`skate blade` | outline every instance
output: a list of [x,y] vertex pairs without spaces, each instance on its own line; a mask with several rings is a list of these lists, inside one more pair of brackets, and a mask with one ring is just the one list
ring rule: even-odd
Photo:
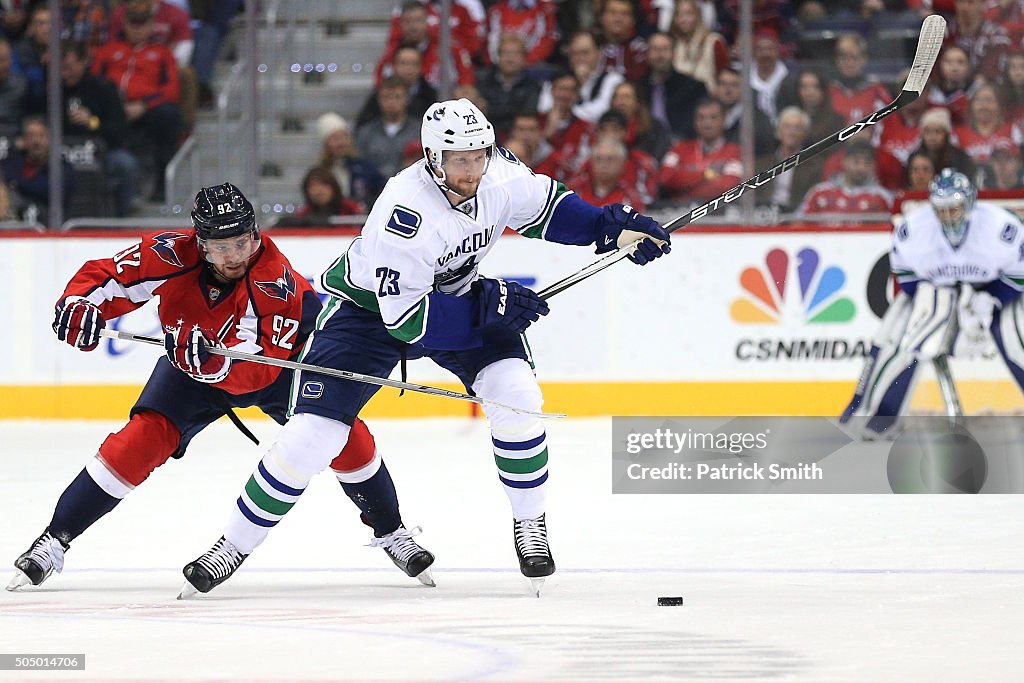
[[426,586],[433,587],[437,587],[432,575],[430,568],[428,568],[423,570],[420,574],[415,577],[419,582]]
[[529,578],[531,594],[538,598],[542,597],[541,596],[541,592],[545,582],[545,578]]
[[6,591],[15,591],[23,587],[31,584],[31,580],[24,572],[16,568],[16,572],[6,587]]
[[198,595],[199,591],[190,583],[186,581],[183,586],[177,597],[177,600],[188,600]]

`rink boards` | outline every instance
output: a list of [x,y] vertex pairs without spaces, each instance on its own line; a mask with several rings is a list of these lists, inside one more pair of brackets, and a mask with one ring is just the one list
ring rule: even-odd
[[[552,313],[528,330],[548,409],[578,415],[621,415],[836,414],[846,404],[891,291],[886,259],[890,237],[885,225],[853,231],[821,230],[754,231],[697,229],[677,234],[671,256],[644,269],[623,262],[551,299]],[[132,237],[107,234],[98,236],[23,237],[0,239],[0,309],[11,332],[0,337],[0,417],[79,418],[117,418],[132,404],[158,353],[153,348],[106,340],[97,351],[87,355],[57,343],[51,330],[53,304],[76,269],[87,259],[109,257],[132,243]],[[595,260],[590,249],[565,247],[509,235],[488,255],[482,273],[515,280],[539,289]],[[954,368],[967,410],[1014,410],[1022,399],[999,360],[956,361]],[[353,237],[307,231],[300,234],[282,231],[273,236],[291,262],[319,288],[319,273],[349,246]],[[378,416],[467,415],[469,404],[384,390],[371,401],[367,414]],[[149,335],[160,332],[152,304],[115,322],[119,329]],[[458,389],[447,374],[427,361],[411,362],[409,380]],[[937,409],[938,395],[930,380],[924,380],[914,406]]]

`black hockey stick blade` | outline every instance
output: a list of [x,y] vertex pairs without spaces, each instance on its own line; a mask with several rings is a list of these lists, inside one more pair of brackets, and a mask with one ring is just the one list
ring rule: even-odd
[[[889,104],[857,122],[811,145],[773,167],[732,188],[715,198],[664,225],[670,234],[738,199],[748,190],[755,190],[810,159],[842,143],[863,130],[906,106],[918,98],[926,85],[944,38],[946,25],[945,19],[938,15],[931,15],[924,20],[919,37],[916,53],[906,81],[900,94]],[[626,257],[634,249],[635,243],[610,253],[586,267],[538,292],[539,297],[547,299],[592,276]]]

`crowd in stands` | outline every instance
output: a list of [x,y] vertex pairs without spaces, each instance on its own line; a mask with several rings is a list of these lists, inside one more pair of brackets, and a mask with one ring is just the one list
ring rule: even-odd
[[60,45],[51,46],[50,33],[53,18],[46,0],[8,0],[0,4],[0,169],[3,175],[0,220],[19,219],[45,221],[49,198],[49,101],[47,95],[48,68],[55,63],[60,75],[62,98],[63,197],[65,214],[127,217],[134,213],[143,197],[156,203],[165,200],[164,170],[185,136],[195,126],[198,107],[211,107],[214,63],[232,17],[243,9],[245,0],[60,0]]
[[[951,166],[968,174],[983,189],[1021,189],[1024,118],[1024,0],[754,0],[751,68],[741,68],[739,0],[599,0],[577,3],[542,0],[455,0],[451,14],[451,74],[458,86],[494,122],[500,143],[535,170],[552,176],[593,202],[630,202],[642,210],[665,203],[686,204],[709,199],[889,103],[904,82],[922,17],[937,12],[948,18],[947,35],[927,90],[917,102],[858,135],[835,153],[809,161],[757,193],[757,204],[800,215],[888,213],[900,192],[925,190],[937,170]],[[433,0],[408,0],[395,8],[388,42],[376,68],[378,88],[359,115],[352,155],[376,166],[385,178],[417,155],[404,153],[415,133],[408,126],[442,85],[439,38],[440,3]],[[745,88],[751,92],[755,163],[746,168],[740,143]],[[341,182],[342,196],[354,199],[351,210],[372,204],[373,194],[350,194]],[[396,114],[402,90],[408,119]],[[385,98],[393,98],[390,115],[384,115]]]
[[[366,213],[387,178],[417,159],[420,117],[448,83],[489,115],[501,144],[536,171],[550,175],[594,202],[628,201],[642,210],[709,199],[888,103],[905,78],[922,16],[938,11],[948,18],[947,36],[925,93],[918,101],[857,135],[849,145],[780,177],[755,197],[759,205],[796,214],[885,213],[900,192],[925,188],[929,176],[948,165],[966,173],[984,189],[1020,189],[1024,114],[1024,0],[753,0],[753,38],[749,69],[741,64],[740,0],[454,0],[450,11],[450,54],[441,54],[440,0],[405,0],[393,11],[387,43],[377,59],[374,90],[350,120],[328,111],[315,122],[323,149],[301,184],[304,203],[297,222]],[[67,209],[113,216],[131,216],[142,198],[162,201],[164,168],[195,123],[197,109],[212,104],[214,61],[231,19],[243,8],[244,0],[61,0],[62,41],[57,51],[49,46],[50,14],[46,0],[0,1],[0,157],[7,218],[41,215],[48,196],[47,67],[57,57],[64,96],[63,137]],[[753,122],[753,164],[744,163],[740,132],[746,121]]]

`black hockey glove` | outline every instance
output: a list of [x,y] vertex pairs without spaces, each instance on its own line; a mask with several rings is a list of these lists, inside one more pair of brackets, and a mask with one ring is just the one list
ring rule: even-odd
[[479,327],[485,327],[496,324],[501,324],[517,332],[521,333],[541,316],[549,314],[549,305],[533,291],[513,281],[506,282],[500,279],[481,278],[472,284],[472,291],[479,301],[478,315]]

